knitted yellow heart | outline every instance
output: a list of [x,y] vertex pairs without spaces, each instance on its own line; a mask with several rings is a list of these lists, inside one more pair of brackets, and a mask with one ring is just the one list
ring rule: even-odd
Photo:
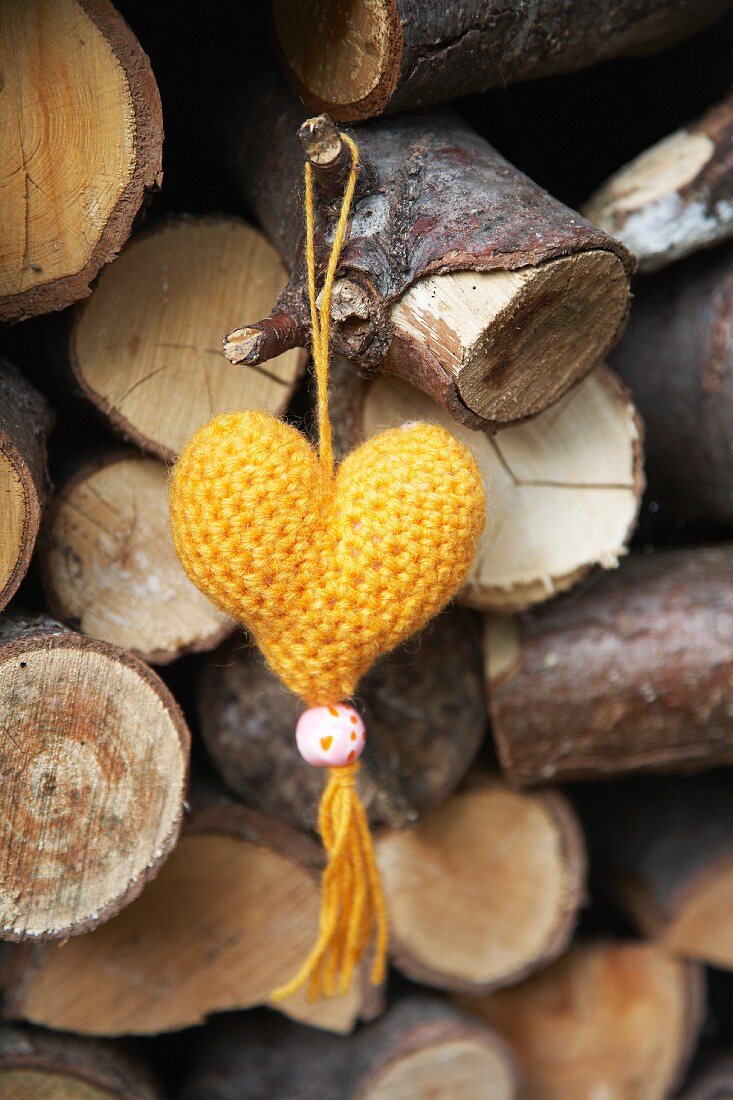
[[174,470],[170,513],[176,549],[191,580],[230,615],[243,621],[280,678],[310,705],[329,704],[351,697],[359,679],[377,657],[422,627],[450,598],[466,577],[484,521],[484,494],[478,469],[469,451],[447,431],[435,425],[415,424],[382,432],[348,455],[331,479],[308,440],[294,428],[263,413],[250,411],[223,415],[205,426],[189,441]]

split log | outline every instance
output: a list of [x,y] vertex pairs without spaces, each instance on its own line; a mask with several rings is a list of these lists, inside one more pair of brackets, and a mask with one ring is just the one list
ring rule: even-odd
[[[730,917],[733,900],[733,810],[728,779],[708,775],[685,779],[649,780],[606,791],[589,802],[586,819],[599,868],[604,869],[600,880],[641,933],[662,943],[671,953],[733,971],[733,933]],[[621,804],[624,812],[615,812]]]
[[588,201],[583,211],[590,220],[621,240],[636,255],[640,272],[655,271],[680,258],[733,236],[733,96],[729,96],[697,121],[671,134],[614,174]]
[[[438,618],[426,631],[380,661],[360,685],[357,704],[368,729],[367,745],[357,783],[372,824],[402,825],[447,798],[467,772],[486,732],[488,719],[483,695],[479,633],[472,617],[465,611],[451,611]],[[265,665],[261,657],[237,638],[223,651],[212,656],[203,672],[197,704],[203,738],[223,781],[247,803],[298,828],[314,828],[324,779],[318,769],[305,769],[296,745],[293,731],[304,706]]]
[[162,183],[162,120],[159,94],[148,59],[127,24],[107,0],[9,0],[0,12],[0,63],[4,84],[0,105],[0,177],[4,179],[0,209],[0,320],[18,320],[63,308],[88,295],[90,284],[104,264],[115,258],[126,239],[147,193]]
[[[424,390],[459,420],[472,426],[499,426],[532,416],[551,404],[595,366],[618,337],[627,313],[632,260],[623,246],[542,191],[450,112],[420,113],[353,130],[362,164],[348,241],[343,249],[333,296],[332,349],[369,370],[397,374]],[[288,347],[306,345],[310,328],[302,253],[302,195],[303,153],[296,135],[303,108],[272,76],[262,76],[241,107],[227,106],[236,119],[239,148],[229,141],[223,154],[237,186],[292,271],[291,281],[268,318],[261,321],[253,314],[226,338],[225,352],[232,362],[258,365]],[[299,135],[322,187],[324,215],[316,240],[317,263],[323,266],[330,243],[323,235],[333,227],[334,170],[341,190],[346,166],[341,139],[327,119],[315,119],[303,125]]]
[[[197,809],[188,822],[182,838],[153,883],[123,913],[89,934],[52,948],[13,946],[3,974],[5,1016],[54,1028],[95,1035],[155,1034],[203,1023],[209,1013],[266,1004],[273,989],[291,977],[316,939],[320,908],[320,847],[308,838],[241,806],[219,802]],[[302,991],[275,1007],[317,1027],[347,1032],[359,1016],[374,1011],[374,990],[355,983],[348,995],[310,1004]]]
[[376,851],[390,917],[390,950],[394,964],[409,977],[434,987],[470,992],[493,989],[513,983],[557,957],[567,946],[584,897],[585,850],[576,818],[563,798],[557,793],[523,794],[481,777],[474,788],[455,795],[442,806],[428,814],[414,827],[377,836]]
[[52,414],[44,399],[10,363],[0,357],[0,610],[5,607],[14,594],[27,570],[35,544],[48,487],[46,464],[46,442],[52,423]]
[[629,558],[617,572],[596,577],[585,589],[526,614],[520,620],[498,617],[487,620],[487,682],[493,730],[503,771],[511,783],[519,785],[599,778],[640,771],[692,771],[733,762],[733,547],[682,549]]
[[515,1065],[504,1042],[490,1029],[441,1000],[413,996],[396,1003],[381,1019],[365,1027],[348,1040],[320,1033],[265,1013],[219,1020],[201,1036],[192,1074],[182,1093],[182,1100],[260,1100],[264,1097],[286,1100],[386,1100],[398,1098],[449,1097],[454,1100],[517,1100],[520,1094]]
[[702,255],[638,286],[631,324],[611,362],[631,389],[647,427],[647,471],[651,498],[661,502],[673,513],[728,522],[733,521],[733,246],[708,256]]
[[238,218],[220,216],[200,218],[175,217],[133,238],[116,263],[103,273],[91,299],[77,309],[70,334],[68,354],[72,375],[82,392],[122,436],[165,461],[173,461],[190,435],[215,415],[235,409],[256,408],[278,415],[285,410],[305,361],[302,352],[288,351],[266,367],[244,372],[233,371],[221,354],[221,338],[242,310],[258,315],[269,308],[287,281],[285,270],[275,251],[254,228]]
[[1,1027],[0,1032],[0,1096],[5,1100],[115,1100],[162,1100],[162,1095],[145,1066],[127,1052],[110,1044],[27,1029]]
[[666,1100],[684,1074],[697,1041],[704,1010],[704,972],[693,964],[676,961],[658,947],[641,943],[616,944],[603,942],[574,947],[566,956],[522,984],[484,998],[462,998],[462,1003],[504,1036],[515,1055],[533,1100],[587,1100],[591,1097],[615,1097],[631,1100]]
[[459,425],[427,396],[402,381],[385,377],[371,381],[358,377],[348,363],[333,364],[334,392],[332,407],[337,444],[343,452],[388,426],[418,420],[440,423],[470,448],[478,462],[486,488],[487,522],[461,601],[477,609],[504,611],[524,609],[572,586],[597,564],[609,569],[617,564],[633,531],[644,484],[642,462],[642,427],[628,394],[609,371],[599,368],[556,405],[528,422],[507,428],[496,436]]
[[165,466],[156,460],[130,452],[118,452],[84,464],[55,497],[49,512],[47,535],[41,547],[41,565],[48,604],[52,614],[68,625],[88,635],[127,649],[149,662],[165,665],[184,653],[213,649],[235,627],[231,620],[217,608],[188,580],[174,550],[168,515],[168,478]]
[[733,1100],[733,1054],[717,1056],[702,1070],[695,1074],[693,1080],[680,1095],[679,1100]]
[[186,787],[189,734],[180,711],[167,689],[145,664],[123,651],[76,634],[47,619],[20,620],[8,617],[0,623],[0,772],[3,782],[3,812],[0,816],[0,938],[11,940],[59,940],[88,931],[117,913],[134,898],[157,871],[177,839]]
[[648,0],[640,4],[630,0],[553,2],[532,8],[521,0],[471,0],[429,6],[417,0],[356,0],[342,7],[325,0],[273,0],[274,28],[285,70],[304,102],[313,110],[323,110],[344,121],[363,119],[386,110],[402,110],[520,81],[574,71],[611,58],[640,55],[665,49],[713,22],[730,7],[726,0],[700,0],[692,5],[673,0]]

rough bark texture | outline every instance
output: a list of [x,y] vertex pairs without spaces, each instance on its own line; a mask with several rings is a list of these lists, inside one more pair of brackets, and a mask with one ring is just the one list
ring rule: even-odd
[[274,0],[274,25],[287,73],[308,106],[314,110],[325,110],[344,121],[367,118],[384,110],[401,110],[515,82],[579,69],[606,59],[662,50],[703,28],[729,9],[728,0],[644,0],[549,2],[529,4],[524,0],[472,0],[429,5],[418,0],[379,0],[375,3],[353,3],[340,12],[323,0]]
[[[15,321],[63,308],[91,293],[89,287],[103,265],[115,258],[126,240],[147,193],[159,186],[162,180],[162,118],[160,96],[148,59],[127,24],[107,0],[60,0],[44,5],[38,0],[29,6],[5,4],[6,72],[13,75],[14,98],[6,91],[9,115],[1,151],[9,175],[21,182],[5,187],[2,220],[7,235],[20,223],[25,227],[17,291],[10,290],[12,271],[3,271],[0,320]],[[90,241],[88,252],[69,266],[73,269],[55,272],[60,232],[64,242]],[[129,159],[118,179],[110,180],[112,152],[129,144]],[[64,115],[64,100],[44,101],[47,87],[63,88],[64,82],[73,86],[66,99],[74,107]],[[106,169],[95,159],[96,175],[92,175],[92,154],[105,146],[110,151]],[[114,104],[119,129],[109,133],[110,106]],[[34,30],[29,33],[16,13],[22,12]],[[99,206],[108,211],[103,222],[99,224]],[[78,161],[76,175],[68,170],[75,157]],[[44,66],[38,71],[38,56],[44,56]],[[21,106],[19,128],[16,120],[19,102]],[[87,206],[78,207],[81,194]]]
[[117,451],[84,463],[57,493],[50,508],[39,556],[48,606],[54,616],[80,632],[121,647],[154,664],[168,664],[185,653],[207,651],[214,648],[234,630],[234,623],[202,594],[186,576],[173,547],[168,512],[168,471],[160,461],[129,451]]
[[616,173],[591,198],[583,211],[589,219],[620,240],[636,255],[640,272],[655,271],[675,260],[733,236],[733,98],[732,94],[694,123],[673,133]]
[[43,398],[10,363],[0,358],[0,610],[7,604],[17,589],[29,565],[39,528],[42,511],[48,489],[48,476],[46,466],[46,444],[53,420],[51,411]]
[[459,792],[439,808],[430,812],[412,829],[386,832],[377,837],[376,848],[390,919],[390,949],[395,965],[412,979],[438,988],[472,992],[510,985],[557,957],[568,945],[585,893],[585,848],[576,818],[564,799],[557,793],[527,794],[516,792],[478,773],[467,790]]
[[0,745],[5,810],[0,823],[0,937],[10,940],[61,940],[90,930],[128,905],[155,874],[177,840],[187,779],[189,733],[179,709],[166,687],[143,663],[121,650],[74,633],[47,619],[22,620],[9,618],[0,622],[0,727],[5,735]]
[[182,1100],[260,1100],[264,1097],[286,1100],[364,1100],[368,1098],[449,1096],[470,1100],[491,1096],[491,1100],[515,1100],[519,1086],[511,1054],[494,1032],[446,1003],[426,997],[413,996],[396,1003],[384,1017],[361,1030],[347,1042],[331,1036],[320,1035],[285,1020],[264,1014],[221,1020],[200,1040],[191,1077],[183,1091]]
[[[487,717],[481,689],[480,648],[477,626],[469,612],[450,610],[409,643],[382,659],[361,684],[356,702],[367,726],[367,747],[362,760],[358,786],[373,824],[402,825],[416,819],[419,814],[447,797],[466,773],[486,731]],[[323,774],[305,765],[295,745],[294,728],[304,706],[265,665],[260,655],[239,638],[209,660],[203,674],[198,703],[202,734],[223,781],[250,804],[299,828],[313,828],[323,787]]]
[[647,780],[626,784],[621,791],[611,788],[589,800],[583,817],[589,829],[589,843],[595,852],[601,887],[611,894],[642,933],[661,942],[676,954],[733,970],[733,935],[730,929],[730,909],[733,898],[733,810],[728,779],[708,775],[691,778]]
[[[421,277],[456,272],[510,272],[537,267],[561,257],[604,256],[610,266],[603,278],[603,294],[587,308],[598,323],[600,339],[584,341],[585,360],[563,383],[566,389],[601,359],[618,334],[625,317],[632,260],[624,247],[538,188],[449,111],[421,113],[355,129],[362,166],[348,240],[342,253],[333,305],[332,349],[371,371],[383,369],[406,377],[471,427],[487,422],[461,391],[460,370],[453,376],[437,359],[428,341],[404,333],[397,338],[390,310]],[[288,346],[305,345],[310,335],[302,258],[302,189],[303,155],[297,135],[303,108],[274,77],[263,75],[236,113],[237,145],[220,153],[236,176],[236,184],[294,274],[267,322],[253,317],[227,339],[227,353],[234,362],[256,364]],[[481,384],[483,398],[504,392],[516,350],[506,334],[501,347],[488,350],[489,364]],[[329,244],[323,226],[333,226],[333,209],[325,197],[315,246],[319,267],[324,267]],[[559,397],[555,367],[542,383],[548,391],[544,404],[514,410],[506,419],[522,419]],[[571,317],[561,308],[554,324],[572,333]],[[574,289],[575,303],[592,281],[589,275]],[[523,328],[530,330],[533,316],[523,316]],[[543,308],[539,300],[530,307],[535,313]]]
[[465,1004],[504,1036],[515,1054],[532,1100],[588,1100],[595,1095],[630,1100],[667,1100],[684,1075],[697,1041],[703,1019],[705,986],[702,968],[673,959],[659,947],[643,943],[615,943],[605,941],[575,945],[562,959],[520,985],[483,998],[464,999]]
[[685,549],[629,558],[616,573],[597,575],[585,588],[515,620],[489,620],[487,634],[487,679],[494,735],[505,774],[515,784],[599,778],[635,771],[690,771],[733,762],[733,550],[727,546],[707,549]]
[[30,1029],[4,1026],[0,1030],[0,1095],[8,1100],[107,1100],[162,1100],[163,1095],[145,1067],[128,1052],[111,1044]]
[[629,328],[610,361],[631,389],[647,428],[647,474],[651,499],[663,502],[670,510],[683,515],[733,521],[733,246],[712,254],[696,257],[655,279],[639,283]]
[[[4,967],[5,1017],[90,1035],[149,1035],[202,1024],[210,1013],[268,1004],[272,990],[294,975],[317,936],[320,902],[320,845],[274,820],[207,793],[204,799],[195,794],[196,806],[177,845],[154,882],[125,911],[92,933],[49,948],[14,945]],[[363,982],[356,980],[347,996],[311,1003],[302,992],[277,1005],[278,1010],[317,1027],[344,1032],[381,1009],[381,992],[367,983],[366,973]]]

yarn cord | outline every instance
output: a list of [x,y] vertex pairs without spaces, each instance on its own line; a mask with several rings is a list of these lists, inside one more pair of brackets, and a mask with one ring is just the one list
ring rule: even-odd
[[[274,991],[272,1000],[283,1000],[307,984],[309,1001],[348,991],[357,966],[374,938],[374,957],[370,980],[380,985],[385,979],[388,932],[386,909],[365,810],[355,787],[358,763],[329,769],[329,778],[319,808],[319,829],[328,858],[322,879],[320,927],[317,941],[293,980]],[[305,163],[305,246],[314,368],[317,386],[317,402],[320,462],[327,478],[334,479],[334,463],[328,392],[329,372],[330,313],[334,280],[345,237],[358,174],[359,156],[357,145],[347,134],[340,135],[351,150],[352,162],[332,243],[319,305],[316,290],[315,231],[315,204],[312,165]]]

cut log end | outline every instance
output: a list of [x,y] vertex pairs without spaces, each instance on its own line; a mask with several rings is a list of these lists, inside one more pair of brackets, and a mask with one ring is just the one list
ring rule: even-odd
[[125,22],[110,5],[94,0],[34,0],[33,4],[3,3],[0,15],[0,62],[5,84],[0,102],[0,175],[4,181],[0,203],[0,320],[16,320],[65,307],[89,293],[89,285],[102,266],[115,256],[126,239],[147,190],[156,186],[161,174],[162,122],[158,91],[148,61]]
[[41,557],[44,585],[52,614],[83,633],[129,650],[151,663],[165,664],[185,653],[212,649],[232,631],[234,624],[189,582],[174,551],[168,517],[168,476],[163,464],[151,458],[123,452],[85,465],[64,487],[52,505]]
[[632,1097],[636,1100],[656,1100],[672,1094],[688,1063],[700,1029],[702,1011],[703,975],[694,965],[676,961],[660,948],[644,944],[598,943],[576,947],[549,968],[512,989],[503,990],[484,998],[464,998],[462,1002],[503,1035],[515,1054],[531,1095],[539,1100],[587,1100],[589,1096]]
[[162,683],[142,663],[114,648],[76,635],[52,623],[29,623],[25,628],[10,619],[0,639],[0,741],[6,810],[0,822],[0,927],[3,938],[14,940],[51,940],[82,933],[111,916],[139,892],[175,843],[181,818],[187,771],[188,733],[177,707]]
[[493,1100],[514,1100],[518,1097],[516,1073],[503,1048],[479,1036],[472,1037],[456,1035],[440,1037],[422,1048],[395,1058],[372,1077],[361,1094],[364,1100],[397,1100],[401,1097],[449,1096],[459,1100],[484,1100],[488,1095]]
[[525,796],[495,783],[481,784],[477,789],[458,794],[411,829],[387,834],[377,840],[377,856],[390,914],[393,957],[396,965],[412,978],[440,988],[464,990],[496,988],[516,980],[557,956],[568,942],[584,890],[585,860],[581,836],[573,815],[560,796]]
[[465,272],[425,277],[408,290],[390,313],[398,339],[388,361],[388,368],[399,374],[400,338],[427,348],[453,380],[462,403],[475,415],[498,427],[535,415],[552,404],[594,367],[615,342],[629,307],[629,281],[624,265],[613,253],[597,250],[549,261],[535,267],[515,271]]
[[388,0],[349,0],[345,4],[326,7],[318,0],[295,3],[290,0],[275,0],[273,7],[274,24],[288,75],[306,102],[314,109],[324,111],[343,121],[349,121],[381,112],[394,91],[402,49],[402,33],[395,5]]
[[634,527],[643,486],[640,422],[625,390],[607,370],[597,370],[568,395],[533,420],[508,428],[495,436],[467,429],[421,392],[396,379],[382,378],[367,386],[345,368],[341,406],[347,387],[354,400],[340,414],[353,443],[393,424],[420,419],[440,423],[470,447],[481,469],[487,494],[487,523],[462,599],[472,607],[502,611],[523,609],[571,586],[597,564],[607,568],[616,566]]
[[260,233],[237,218],[178,218],[135,238],[113,266],[104,272],[91,299],[79,309],[71,337],[70,356],[73,373],[81,389],[123,436],[166,461],[174,459],[191,434],[214,416],[234,409],[258,408],[277,416],[285,410],[303,365],[303,355],[290,344],[269,349],[268,357],[278,356],[264,368],[234,372],[220,351],[222,335],[241,314],[257,317],[267,314],[286,281],[284,266]]

